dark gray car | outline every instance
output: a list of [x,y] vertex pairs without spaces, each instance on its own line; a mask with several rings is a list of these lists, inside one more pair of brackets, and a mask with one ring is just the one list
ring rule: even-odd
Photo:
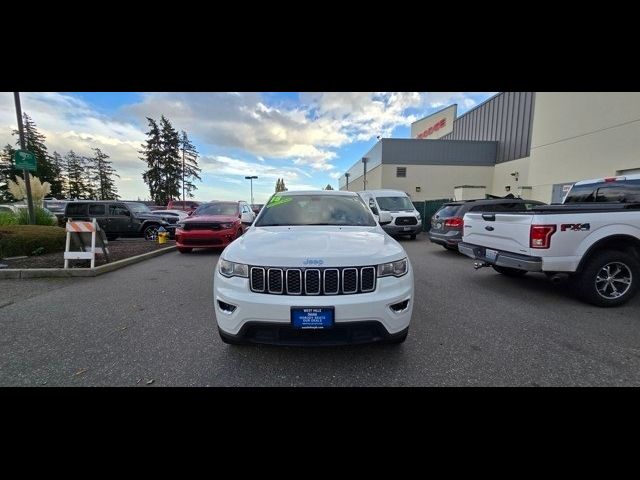
[[429,234],[431,242],[441,245],[446,249],[457,250],[457,245],[462,240],[464,224],[463,217],[468,212],[501,212],[506,213],[530,210],[534,205],[544,205],[544,203],[539,201],[511,198],[503,198],[499,199],[489,199],[471,200],[447,203],[442,206],[433,216],[431,220],[431,227]]
[[169,232],[173,238],[178,217],[171,217],[154,214],[145,204],[137,202],[79,200],[81,201],[71,201],[66,204],[64,222],[68,219],[91,221],[94,217],[109,240],[114,240],[119,237],[143,237],[147,239],[154,239],[157,235],[158,229],[162,227]]

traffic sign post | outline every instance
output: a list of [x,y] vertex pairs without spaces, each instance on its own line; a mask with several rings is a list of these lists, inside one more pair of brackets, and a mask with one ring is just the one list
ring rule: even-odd
[[14,92],[14,97],[17,119],[21,150],[18,151],[22,154],[14,156],[16,163],[18,160],[22,163],[26,165],[23,169],[23,176],[27,192],[27,201],[29,216],[29,223],[33,225],[35,222],[35,216],[31,191],[29,167],[32,163],[34,172],[36,169],[36,160],[34,155],[26,150],[26,144],[23,125],[20,99],[19,92]]

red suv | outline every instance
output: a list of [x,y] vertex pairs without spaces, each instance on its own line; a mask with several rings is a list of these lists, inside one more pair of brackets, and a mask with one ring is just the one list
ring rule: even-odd
[[170,200],[166,208],[168,210],[181,210],[190,213],[192,212],[201,205],[201,202],[193,201],[189,200],[184,202],[180,200]]
[[223,248],[242,235],[247,227],[253,223],[255,215],[245,201],[237,202],[215,202],[202,204],[192,213],[190,217],[180,222],[176,228],[175,237],[178,250],[182,253],[189,253],[194,248]]

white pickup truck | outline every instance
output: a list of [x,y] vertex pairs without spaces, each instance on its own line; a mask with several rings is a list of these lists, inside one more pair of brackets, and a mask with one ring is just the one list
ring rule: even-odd
[[491,265],[499,273],[515,277],[531,272],[544,272],[555,282],[568,280],[573,291],[586,302],[605,307],[621,305],[634,296],[640,286],[640,175],[631,175],[624,177],[611,177],[577,182],[566,195],[562,205],[538,206],[529,211],[514,213],[467,213],[464,217],[464,235],[458,251],[476,260],[475,269]]

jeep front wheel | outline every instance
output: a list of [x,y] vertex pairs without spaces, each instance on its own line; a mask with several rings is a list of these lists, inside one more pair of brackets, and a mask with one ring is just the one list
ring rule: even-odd
[[157,238],[158,232],[158,226],[156,225],[150,225],[145,228],[144,232],[144,236],[145,240],[154,240]]

